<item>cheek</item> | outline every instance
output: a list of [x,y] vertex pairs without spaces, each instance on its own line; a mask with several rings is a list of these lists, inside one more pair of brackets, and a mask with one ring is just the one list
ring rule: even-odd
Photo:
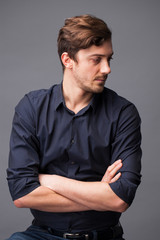
[[84,63],[76,67],[75,72],[75,74],[79,76],[81,79],[86,81],[90,81],[95,78],[96,74],[97,76],[98,71],[97,67],[94,66],[90,64],[86,64],[84,61]]
[[84,64],[79,68],[77,69],[79,74],[80,75],[85,78],[88,78],[91,74],[91,69],[87,66],[85,66]]
[[93,67],[90,67],[87,71],[89,77],[91,78],[95,78],[95,77],[98,73],[98,72],[97,68],[96,68],[92,66]]

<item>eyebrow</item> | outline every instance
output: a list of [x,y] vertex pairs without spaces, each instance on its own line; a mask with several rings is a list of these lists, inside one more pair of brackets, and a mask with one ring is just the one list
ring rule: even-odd
[[[106,57],[106,55],[104,54],[92,54],[88,56],[91,57],[98,56],[101,57]],[[112,53],[107,56],[112,57],[114,53],[113,51]]]

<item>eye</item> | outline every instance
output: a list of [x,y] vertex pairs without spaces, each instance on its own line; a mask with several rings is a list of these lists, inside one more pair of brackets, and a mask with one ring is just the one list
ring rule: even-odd
[[92,58],[92,61],[96,64],[100,63],[101,59],[100,57],[95,57],[97,58]]
[[112,59],[113,61],[113,57],[109,57],[108,60],[109,63]]
[[113,61],[113,57],[109,57],[108,60],[109,65],[112,59]]

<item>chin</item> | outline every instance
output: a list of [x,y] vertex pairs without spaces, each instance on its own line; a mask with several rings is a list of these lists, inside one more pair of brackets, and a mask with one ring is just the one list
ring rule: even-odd
[[103,92],[104,88],[104,85],[99,86],[101,85],[97,86],[92,87],[94,86],[91,87],[87,87],[83,88],[84,91],[90,93],[94,94],[95,93],[99,93]]
[[100,86],[102,87],[99,87],[93,90],[95,91],[92,92],[96,93],[100,93],[104,90],[104,86]]

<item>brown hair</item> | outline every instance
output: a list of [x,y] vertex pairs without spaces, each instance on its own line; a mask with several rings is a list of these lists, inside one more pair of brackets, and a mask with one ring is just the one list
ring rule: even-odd
[[[80,49],[84,49],[88,48],[93,45],[99,46],[103,44],[104,41],[112,39],[111,38],[111,31],[108,27],[106,23],[102,20],[94,16],[90,15],[83,15],[79,16],[76,16],[65,20],[65,25],[60,29],[57,41],[58,45],[58,53],[61,61],[61,56],[63,52],[67,52],[70,58],[76,61],[76,54]],[[63,69],[64,67],[62,63]]]

